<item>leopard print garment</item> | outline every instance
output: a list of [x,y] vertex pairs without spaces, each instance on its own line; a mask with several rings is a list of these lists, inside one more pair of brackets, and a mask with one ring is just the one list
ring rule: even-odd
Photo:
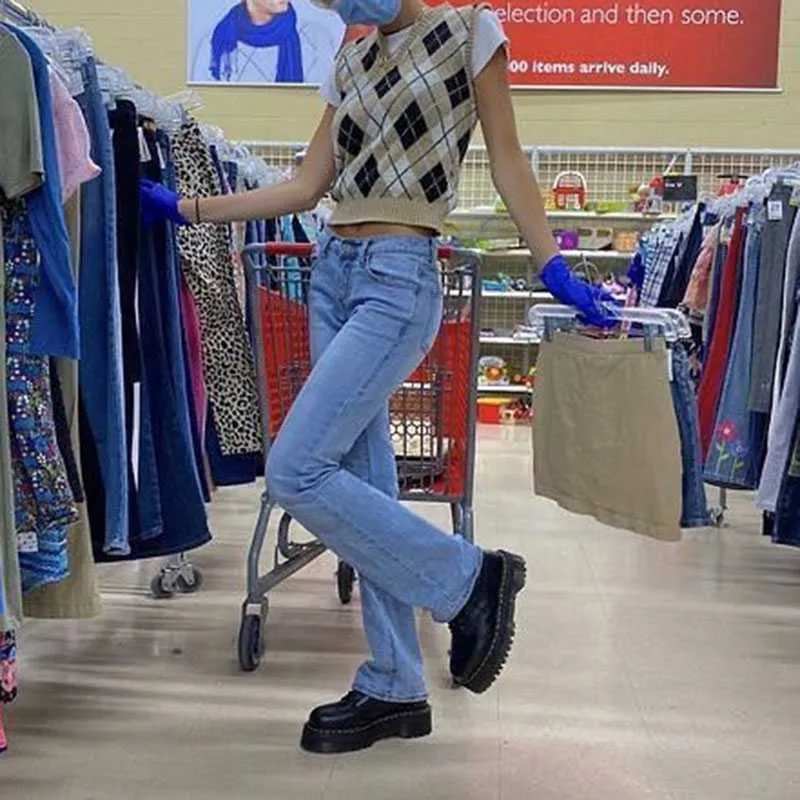
[[[204,374],[222,452],[226,455],[260,452],[262,445],[261,429],[254,359],[234,278],[234,265],[230,227],[226,226],[201,225],[178,228],[178,243],[182,269],[197,306],[201,324]],[[173,139],[173,156],[179,193],[185,197],[221,195],[220,180],[209,147],[204,141],[197,123],[189,120]]]

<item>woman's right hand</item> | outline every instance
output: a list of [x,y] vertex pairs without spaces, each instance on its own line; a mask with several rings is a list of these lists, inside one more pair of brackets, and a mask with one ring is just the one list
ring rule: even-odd
[[140,181],[140,201],[142,215],[145,225],[149,226],[160,222],[170,221],[178,225],[190,225],[189,221],[181,212],[179,208],[179,195],[158,183],[144,179]]

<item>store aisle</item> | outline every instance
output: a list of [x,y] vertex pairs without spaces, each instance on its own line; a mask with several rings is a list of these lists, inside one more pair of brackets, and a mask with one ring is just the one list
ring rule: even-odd
[[482,429],[479,468],[479,536],[483,543],[516,547],[528,556],[533,579],[520,604],[522,629],[512,665],[498,689],[479,699],[446,687],[446,633],[425,620],[423,630],[436,717],[434,738],[416,743],[388,743],[359,755],[330,759],[302,755],[297,748],[300,727],[310,707],[343,694],[363,648],[357,608],[341,609],[335,596],[331,560],[319,563],[275,593],[268,631],[268,654],[259,673],[239,675],[234,656],[244,553],[256,511],[256,489],[225,490],[212,510],[216,542],[196,556],[208,579],[201,594],[158,603],[146,595],[154,564],[106,567],[106,614],[93,624],[33,623],[26,630],[20,699],[12,709],[13,750],[0,764],[0,795],[11,800],[114,798],[118,800],[320,799],[433,800],[649,800],[795,800],[800,782],[796,745],[800,706],[800,554],[762,542],[751,501],[735,502],[728,530],[693,533],[679,546],[654,544],[569,515],[531,496],[528,429]]

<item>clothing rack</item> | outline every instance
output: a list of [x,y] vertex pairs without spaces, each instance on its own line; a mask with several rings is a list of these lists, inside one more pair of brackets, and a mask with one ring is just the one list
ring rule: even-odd
[[[790,189],[794,191],[789,205],[795,205],[800,187],[800,163],[796,162],[788,165],[767,169],[760,173],[749,177],[735,192],[721,196],[705,196],[681,212],[676,220],[660,223],[651,230],[656,238],[660,232],[678,229],[684,236],[689,231],[701,207],[705,212],[702,228],[707,231],[707,220],[717,220],[728,227],[732,226],[738,215],[745,215],[745,230],[749,230],[759,214],[768,221],[778,219],[789,211],[779,203],[777,208],[773,209],[769,201],[779,187],[784,187],[784,198]],[[712,523],[722,526],[728,507],[729,489],[723,485],[718,486],[718,506],[710,511]],[[766,416],[768,421],[775,412],[774,407]],[[781,293],[781,286],[776,286],[775,291]],[[706,352],[704,359],[709,358]],[[739,274],[740,282],[743,275]],[[749,302],[755,302],[751,297]]]

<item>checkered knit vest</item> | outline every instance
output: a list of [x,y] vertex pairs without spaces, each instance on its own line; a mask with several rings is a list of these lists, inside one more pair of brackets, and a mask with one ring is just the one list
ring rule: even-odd
[[342,100],[334,119],[334,145],[337,175],[332,195],[337,204],[331,220],[332,225],[384,222],[427,228],[441,232],[447,215],[456,207],[460,171],[477,119],[471,67],[473,27],[478,7],[454,8],[444,5],[429,9],[416,23],[396,53],[389,55],[382,35],[377,31],[344,47],[337,58],[335,77]]

